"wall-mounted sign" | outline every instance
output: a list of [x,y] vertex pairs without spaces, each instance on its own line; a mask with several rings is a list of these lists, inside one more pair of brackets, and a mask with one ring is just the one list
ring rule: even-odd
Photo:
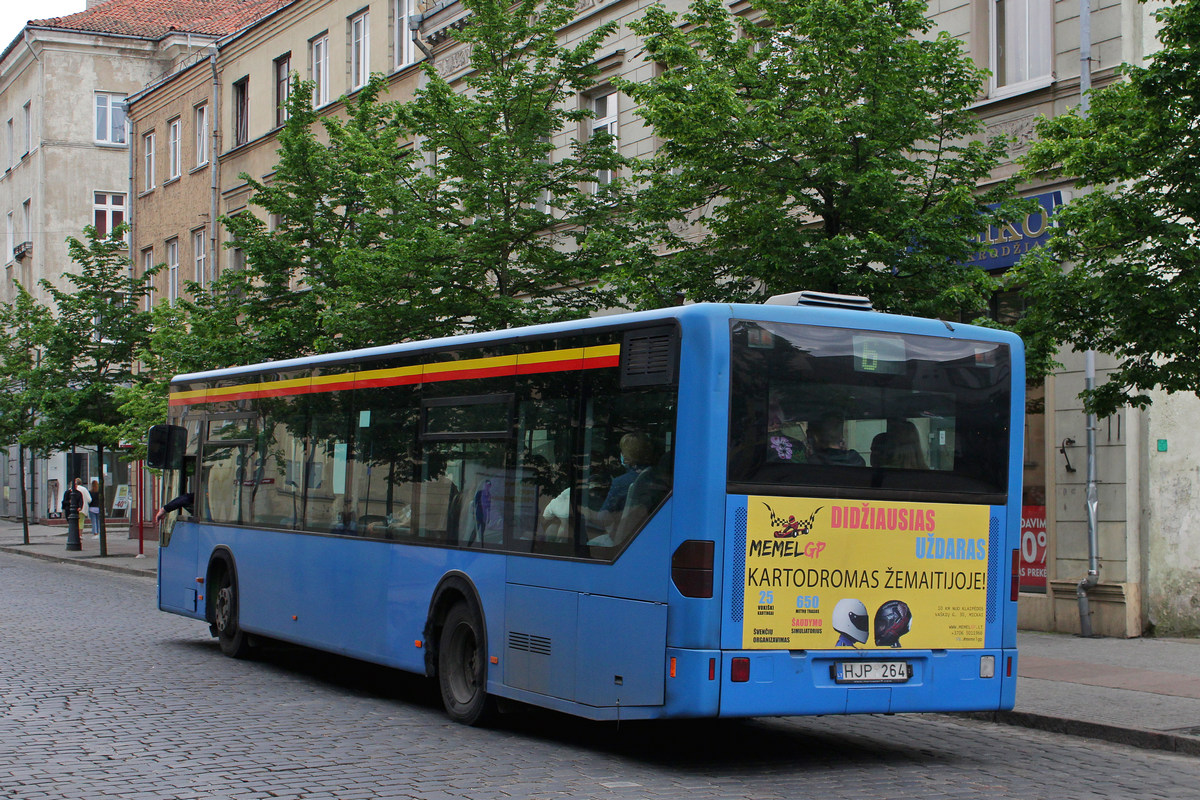
[[1031,213],[1018,220],[990,226],[976,237],[981,247],[967,262],[989,271],[1004,269],[1014,266],[1023,255],[1044,244],[1049,236],[1052,223],[1051,217],[1056,209],[1063,204],[1060,190],[1032,196],[1028,199],[1036,200],[1042,208],[1041,212]]

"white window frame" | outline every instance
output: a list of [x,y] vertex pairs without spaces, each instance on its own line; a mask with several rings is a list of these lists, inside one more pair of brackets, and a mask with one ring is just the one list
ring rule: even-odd
[[167,286],[168,302],[173,306],[179,298],[179,243],[178,238],[173,238],[166,241],[165,245],[167,272]]
[[25,156],[32,152],[33,148],[32,115],[32,101],[27,101],[23,107],[23,112],[25,139]]
[[6,217],[6,235],[5,258],[5,263],[10,263],[15,260],[14,250],[15,246],[14,214],[10,210]]
[[[125,147],[127,142],[127,123],[125,106],[127,97],[125,93],[103,92],[94,92],[94,141],[98,144]],[[113,116],[119,111],[121,119],[118,127]],[[103,132],[101,132],[101,115],[103,115]]]
[[310,41],[310,65],[311,73],[310,77],[313,83],[313,107],[317,108],[330,103],[329,90],[329,38],[326,32]]
[[[155,266],[154,257],[154,247],[144,248],[141,252],[141,257],[142,275],[146,274]],[[146,311],[151,310],[153,304],[152,295],[154,291],[152,285],[146,295]]]
[[[98,235],[107,238],[115,227],[125,221],[129,212],[127,198],[124,192],[112,192],[96,189],[93,193],[93,212],[92,221],[94,226],[98,212],[104,216],[104,231],[97,230]],[[114,222],[115,215],[119,212],[121,219]],[[104,201],[97,199],[97,195],[104,195]],[[120,198],[119,202],[114,202],[114,198]]]
[[15,152],[16,148],[15,131],[14,119],[10,118],[7,122],[8,142],[8,158],[7,165],[9,169],[13,168],[16,164]]
[[360,89],[368,82],[370,75],[370,38],[369,11],[364,11],[349,18],[350,60],[350,87],[352,91]]
[[181,118],[177,117],[168,122],[168,147],[169,181],[181,177],[182,152],[181,154],[182,126]]
[[414,32],[409,29],[409,22],[413,15],[414,0],[393,0],[393,12],[395,31],[394,44],[395,66],[398,69],[413,63],[417,60],[415,44],[413,40]]
[[[588,109],[595,115],[588,119],[588,139],[592,138],[597,132],[604,132],[612,136],[615,145],[619,148],[619,112],[618,93],[616,89],[612,89],[587,96]],[[596,190],[610,183],[614,177],[613,171],[608,169],[598,171],[594,184]],[[600,109],[601,101],[604,101],[604,108]]]
[[275,89],[276,111],[275,117],[276,127],[280,127],[291,117],[287,106],[290,97],[291,79],[291,54],[290,52],[274,60],[273,64]]
[[193,259],[195,270],[195,281],[202,286],[207,286],[207,281],[206,269],[207,261],[207,251],[206,230],[202,228],[192,232]]
[[194,110],[196,167],[205,166],[209,160],[209,143],[210,133],[208,119],[208,104],[204,103],[196,106]]
[[32,242],[32,198],[30,197],[22,202],[23,222],[23,233],[22,242]]
[[989,11],[989,67],[991,71],[989,94],[993,97],[1011,95],[1048,86],[1054,81],[1054,0],[987,0]]
[[143,182],[142,191],[147,192],[156,188],[156,134],[153,130],[142,135],[143,167]]
[[232,83],[232,112],[233,134],[232,138],[234,147],[242,146],[250,141],[250,111],[249,78],[246,76]]

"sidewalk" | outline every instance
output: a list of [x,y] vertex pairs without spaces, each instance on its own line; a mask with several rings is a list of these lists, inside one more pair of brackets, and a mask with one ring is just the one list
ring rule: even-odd
[[[0,552],[17,553],[42,559],[137,575],[155,577],[157,568],[157,528],[145,523],[142,532],[145,540],[139,543],[136,522],[132,530],[127,523],[108,523],[106,531],[107,556],[101,558],[99,540],[86,532],[81,534],[81,551],[66,551],[67,531],[65,524],[52,525],[30,524],[29,531],[30,544],[24,545],[22,523],[18,520],[0,519]],[[129,538],[131,531],[134,538]]]
[[[1076,636],[1023,631],[1019,635],[1019,680],[1015,710],[966,715],[1004,723],[1148,748],[1200,756],[1200,639],[1084,639]],[[23,544],[21,523],[0,519],[0,551],[130,574],[154,577],[157,569],[157,531],[147,524],[144,543],[129,538],[129,527],[109,526],[107,558],[99,556],[99,541],[86,534],[81,537],[83,551],[67,552],[65,526],[30,525],[30,545]]]

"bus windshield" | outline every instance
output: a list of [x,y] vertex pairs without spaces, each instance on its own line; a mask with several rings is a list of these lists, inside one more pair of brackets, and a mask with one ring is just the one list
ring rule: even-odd
[[728,480],[730,492],[799,495],[818,489],[824,496],[922,498],[959,502],[1004,503],[1008,477],[1011,365],[1008,347],[1000,343],[784,323],[734,321],[732,328]]

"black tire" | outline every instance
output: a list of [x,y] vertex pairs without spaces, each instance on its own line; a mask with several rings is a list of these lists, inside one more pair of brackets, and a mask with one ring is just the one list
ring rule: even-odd
[[250,644],[248,635],[240,628],[238,618],[238,601],[236,579],[232,571],[223,570],[218,575],[214,583],[212,624],[210,629],[218,639],[222,652],[227,656],[234,658],[244,658],[250,653]]
[[486,633],[480,617],[464,602],[459,602],[450,609],[441,632],[438,653],[438,680],[444,707],[449,717],[457,722],[468,725],[482,724],[493,716],[495,705],[487,693]]

